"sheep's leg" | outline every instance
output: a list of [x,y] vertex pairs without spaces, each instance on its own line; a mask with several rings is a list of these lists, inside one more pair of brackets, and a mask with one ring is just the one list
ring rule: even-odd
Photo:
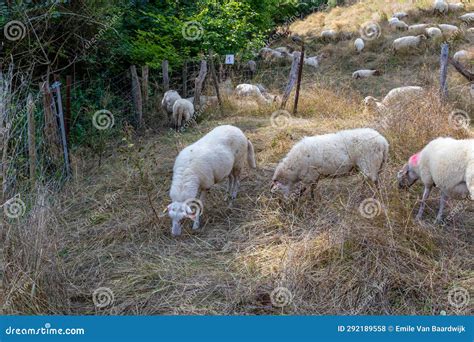
[[237,196],[240,185],[240,170],[235,170],[233,171],[234,183],[232,189],[231,196],[231,200],[235,200]]
[[425,185],[424,191],[420,206],[418,213],[416,217],[417,220],[421,220],[423,214],[425,209],[426,204],[426,200],[427,200],[431,192],[432,186],[427,186]]
[[202,190],[200,196],[199,200],[200,200],[202,206],[201,208],[201,212],[199,212],[199,215],[197,215],[193,223],[192,229],[195,230],[199,229],[200,225],[200,221],[202,213],[203,208],[207,193],[207,190]]
[[441,223],[443,217],[443,213],[446,206],[447,199],[447,195],[443,192],[441,193],[440,206],[435,223],[437,224]]
[[226,198],[229,199],[231,196],[232,191],[234,186],[235,178],[233,174],[231,172],[228,177],[228,185]]

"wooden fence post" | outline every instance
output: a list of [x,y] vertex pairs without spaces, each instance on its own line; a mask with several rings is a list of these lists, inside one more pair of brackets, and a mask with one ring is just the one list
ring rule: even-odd
[[448,93],[447,75],[448,69],[449,46],[446,42],[445,42],[442,46],[441,52],[440,65],[440,95],[442,100],[446,100]]
[[69,135],[71,122],[71,90],[72,78],[69,74],[66,77],[66,92],[65,107],[65,111],[64,115],[65,119],[65,124],[66,138],[69,139]]
[[143,66],[142,67],[142,82],[143,102],[143,110],[145,114],[148,113],[149,107],[149,87],[148,83],[149,73],[149,68],[147,65]]
[[184,98],[188,97],[187,84],[188,70],[187,61],[185,61],[183,67],[182,75],[183,81],[183,96]]
[[168,72],[169,65],[168,60],[163,60],[162,64],[163,82],[163,88],[164,92],[168,91],[169,89],[169,70]]
[[222,100],[220,94],[218,80],[214,64],[212,50],[210,50],[209,53],[209,61],[211,76],[212,77],[216,93],[218,100],[219,105],[221,113],[222,115],[223,113]]
[[199,74],[197,78],[195,80],[194,103],[195,110],[198,111],[200,108],[200,97],[202,89],[203,83],[205,79],[207,72],[207,64],[205,60],[202,60],[201,62]]
[[69,159],[69,155],[66,135],[64,115],[62,105],[62,101],[60,89],[61,83],[57,81],[51,87],[56,91],[57,99],[57,114],[59,118],[60,126],[60,130],[63,149],[64,161],[66,172],[68,179],[71,175]]
[[133,102],[137,124],[137,125],[140,129],[143,125],[143,105],[141,93],[141,88],[137,72],[136,66],[132,65],[130,68],[132,83],[132,92]]
[[298,72],[298,76],[296,88],[295,99],[294,104],[293,115],[297,115],[297,110],[299,99],[300,88],[301,84],[303,67],[304,63],[305,47],[304,42],[301,42],[302,45],[301,50],[301,54],[299,64]]
[[35,132],[35,123],[34,112],[35,108],[33,98],[33,96],[30,92],[27,99],[27,113],[28,135],[28,145],[29,161],[29,165],[30,181],[33,189],[35,184],[36,170],[36,155]]
[[40,85],[40,89],[43,96],[44,126],[43,130],[46,143],[48,151],[52,159],[55,161],[59,160],[61,153],[58,145],[59,143],[59,138],[58,133],[59,129],[56,118],[56,114],[54,110],[55,107],[53,102],[52,95],[49,89],[49,85],[48,80]]
[[294,53],[293,61],[292,63],[288,81],[283,97],[281,105],[281,109],[284,109],[296,81],[298,71],[299,67],[300,57],[300,53]]

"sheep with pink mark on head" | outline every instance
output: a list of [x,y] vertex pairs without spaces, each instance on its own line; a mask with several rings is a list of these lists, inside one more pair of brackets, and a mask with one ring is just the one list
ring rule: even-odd
[[438,187],[441,191],[441,196],[440,207],[436,219],[436,223],[441,223],[443,216],[443,212],[448,198],[464,199],[469,197],[474,201],[474,139],[458,140],[450,138],[439,138],[432,141],[421,151],[410,157],[408,162],[398,173],[397,177],[400,188],[409,188],[418,180],[422,181],[424,185],[424,191],[420,207],[416,219],[421,220],[426,205],[426,201],[430,194],[433,187]]

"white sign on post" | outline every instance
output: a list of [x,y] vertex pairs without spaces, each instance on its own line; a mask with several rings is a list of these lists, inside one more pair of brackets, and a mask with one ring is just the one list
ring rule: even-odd
[[228,54],[227,56],[226,54],[225,63],[225,64],[229,64],[233,65],[234,63],[234,55],[232,54]]

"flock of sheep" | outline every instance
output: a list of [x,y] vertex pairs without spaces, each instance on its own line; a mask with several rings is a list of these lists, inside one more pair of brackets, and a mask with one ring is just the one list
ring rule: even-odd
[[[180,152],[175,161],[170,193],[171,203],[167,208],[168,214],[172,221],[172,235],[181,235],[183,219],[189,218],[194,221],[192,229],[198,229],[206,195],[212,186],[227,179],[230,206],[238,194],[241,173],[246,163],[252,168],[256,168],[255,154],[253,145],[239,128],[229,125],[223,125],[215,128],[206,135]],[[335,177],[348,175],[357,170],[378,187],[380,173],[389,156],[389,142],[378,131],[368,128],[360,128],[304,138],[293,146],[286,156],[277,166],[272,177],[272,192],[281,192],[286,199],[291,195],[309,192],[313,197],[313,191],[319,179],[326,177]],[[420,179],[424,186],[422,201],[416,219],[421,220],[427,199],[435,186],[441,190],[441,200],[436,222],[441,222],[447,198],[469,198],[474,201],[474,139],[458,140],[450,138],[439,138],[430,142],[424,149],[413,155],[397,174],[398,185],[402,188],[408,188]],[[389,27],[398,30],[406,30],[413,35],[395,39],[392,44],[395,52],[417,49],[422,40],[440,37],[447,38],[460,31],[457,26],[446,24],[435,25],[425,24],[407,25],[403,20],[408,14],[399,11],[389,21]],[[381,100],[368,96],[364,101],[366,109],[383,115],[400,110],[400,106],[424,97],[426,89],[416,86],[406,86],[393,89]],[[195,114],[193,98],[183,99],[174,89],[165,93],[162,102],[162,108],[167,114],[174,127],[178,129]],[[233,88],[230,82],[226,82],[226,93],[241,98],[254,98],[258,104],[271,104],[280,100],[279,96],[271,95],[262,85],[240,84]],[[272,48],[264,47],[257,55],[267,61],[284,60],[291,61],[300,56],[298,51],[291,52],[287,47]],[[436,0],[433,7],[436,12],[460,11],[464,8],[464,4],[450,4],[441,0]],[[354,72],[352,78],[364,78],[380,74],[377,70],[360,69]],[[303,63],[316,68],[327,55],[323,54],[305,58]],[[472,51],[461,50],[454,55],[454,59],[462,62],[473,58]],[[217,96],[201,96],[201,104],[210,105],[217,103]],[[365,43],[361,37],[354,40],[354,46],[357,52],[364,51]],[[333,30],[326,30],[321,33],[323,39],[335,39],[337,33]],[[459,16],[462,21],[470,22],[474,20],[474,12]],[[247,65],[252,72],[256,72],[256,63],[250,60]]]
[[[194,220],[193,229],[198,229],[206,195],[212,186],[227,179],[231,205],[239,190],[241,172],[246,163],[252,168],[256,168],[254,147],[239,128],[229,125],[223,125],[217,127],[196,142],[188,146],[179,153],[174,164],[170,196],[172,203],[166,208],[172,221],[172,235],[176,236],[181,234],[183,220],[187,218]],[[384,164],[388,160],[389,144],[383,136],[373,129],[362,128],[304,138],[293,146],[285,158],[278,164],[272,179],[272,192],[281,191],[286,198],[295,191],[295,186],[301,182],[300,196],[309,189],[312,197],[314,188],[320,178],[349,175],[354,168],[378,186],[380,173]],[[413,155],[397,174],[398,183],[401,188],[408,188],[420,179],[424,185],[424,192],[417,219],[421,219],[427,199],[434,185],[441,190],[441,201],[436,223],[441,221],[447,198],[468,198],[474,201],[474,139],[458,140],[450,138],[439,138],[432,141],[421,151]]]

